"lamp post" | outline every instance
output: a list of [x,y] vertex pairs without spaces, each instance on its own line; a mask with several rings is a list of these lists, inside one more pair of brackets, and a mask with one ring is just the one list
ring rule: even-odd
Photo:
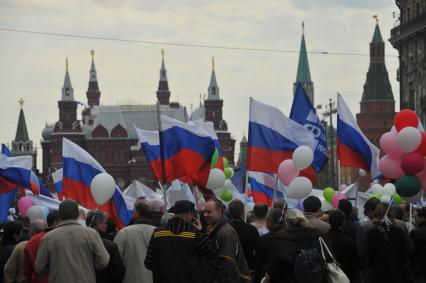
[[329,168],[329,177],[328,177],[330,184],[334,189],[336,185],[335,162],[335,155],[334,150],[335,146],[334,141],[334,134],[333,121],[332,116],[337,113],[337,109],[335,103],[336,102],[331,99],[329,99],[329,103],[325,106],[325,111],[323,112],[323,116],[325,117],[329,117],[329,132],[330,150],[331,160]]

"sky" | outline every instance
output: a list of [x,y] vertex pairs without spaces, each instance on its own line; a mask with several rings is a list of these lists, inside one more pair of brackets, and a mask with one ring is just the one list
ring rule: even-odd
[[[85,102],[91,59],[89,49],[96,50],[95,61],[103,105],[133,104],[155,104],[161,60],[161,49],[165,49],[165,60],[172,100],[187,106],[189,114],[200,102],[199,94],[206,94],[211,74],[211,57],[215,57],[215,69],[221,97],[224,101],[223,116],[233,137],[237,140],[236,155],[243,133],[247,135],[249,96],[280,108],[287,116],[290,111],[302,30],[301,23],[305,21],[305,37],[308,52],[333,52],[359,55],[308,54],[311,74],[315,90],[315,104],[328,103],[329,98],[335,99],[337,92],[341,93],[354,114],[358,112],[369,63],[369,46],[375,27],[374,15],[378,15],[380,28],[386,44],[386,63],[397,109],[399,109],[399,87],[395,77],[398,66],[397,52],[387,41],[395,21],[391,13],[398,10],[392,0],[267,0],[263,1],[245,0],[218,0],[214,1],[198,0],[167,1],[149,0],[75,0],[71,1],[53,0],[0,0],[0,112],[0,142],[10,143],[15,136],[19,112],[19,98],[25,99],[24,109],[30,137],[38,146],[38,162],[40,168],[42,155],[40,143],[42,130],[46,122],[52,123],[58,120],[57,102],[60,98],[65,72],[65,57],[69,58],[69,70],[76,100]],[[177,46],[51,36],[5,31],[1,29],[10,29],[155,42],[282,50],[293,52],[276,52]],[[80,118],[82,108],[78,108]]]

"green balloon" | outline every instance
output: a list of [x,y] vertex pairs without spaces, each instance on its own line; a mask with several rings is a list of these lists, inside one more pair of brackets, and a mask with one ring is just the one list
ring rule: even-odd
[[211,164],[211,168],[215,168],[217,164],[219,156],[219,153],[216,147],[215,150],[215,151],[212,157]]
[[400,196],[396,193],[393,195],[393,203],[397,206],[399,206],[402,202],[402,200]]
[[421,183],[420,181],[417,177],[413,176],[407,175],[401,177],[396,184],[396,192],[399,196],[404,197],[412,197],[419,193],[419,192],[421,188]]
[[328,201],[330,203],[332,202],[332,198],[336,191],[332,188],[330,187],[328,187],[323,190],[323,195],[324,199]]
[[233,196],[232,192],[231,192],[227,190],[225,191],[220,195],[220,199],[224,201],[228,202],[232,200]]
[[232,168],[228,167],[224,169],[225,178],[228,179],[232,178],[232,177],[234,174],[234,170]]
[[382,195],[378,194],[371,194],[371,196],[370,194],[368,198],[370,198],[368,199],[375,198],[379,200],[381,200]]
[[229,163],[227,158],[225,157],[223,157],[223,164],[224,168],[228,168],[229,167]]

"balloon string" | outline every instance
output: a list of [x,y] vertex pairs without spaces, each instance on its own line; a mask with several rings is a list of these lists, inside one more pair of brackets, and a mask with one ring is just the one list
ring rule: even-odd
[[88,227],[91,228],[92,228],[92,224],[94,220],[96,212],[99,210],[99,206],[98,204],[95,210],[95,212],[92,216],[92,218],[90,223]]

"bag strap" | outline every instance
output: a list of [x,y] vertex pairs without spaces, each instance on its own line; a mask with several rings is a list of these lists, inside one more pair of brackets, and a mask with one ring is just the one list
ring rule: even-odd
[[329,248],[322,237],[319,237],[319,241],[321,249],[321,253],[324,260],[326,263],[326,257],[324,252],[324,248],[326,250],[328,254],[332,259],[334,263],[337,263],[336,259],[334,257],[329,249]]

